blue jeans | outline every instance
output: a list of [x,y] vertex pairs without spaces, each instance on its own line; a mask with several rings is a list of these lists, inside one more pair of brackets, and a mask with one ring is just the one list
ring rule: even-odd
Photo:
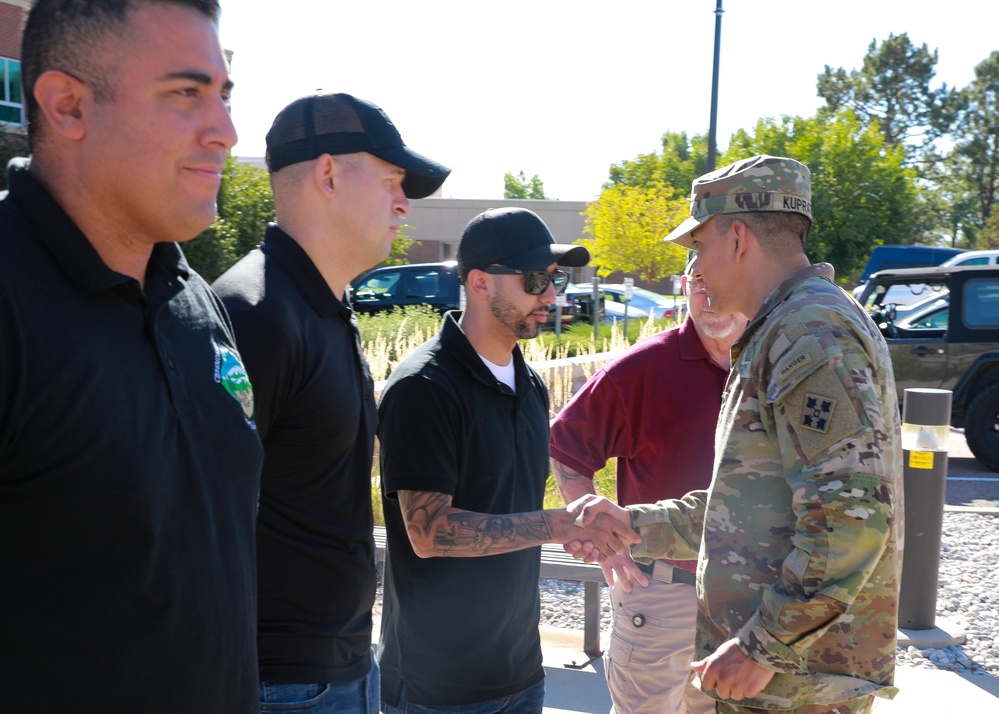
[[380,676],[377,662],[372,657],[372,668],[368,675],[361,679],[345,683],[295,684],[283,684],[263,682],[260,685],[260,710],[262,714],[272,714],[301,712],[311,714],[379,714]]
[[428,706],[410,703],[406,699],[405,687],[401,687],[399,706],[395,707],[382,702],[382,711],[386,714],[542,714],[546,683],[543,681],[516,694],[472,704],[449,706]]

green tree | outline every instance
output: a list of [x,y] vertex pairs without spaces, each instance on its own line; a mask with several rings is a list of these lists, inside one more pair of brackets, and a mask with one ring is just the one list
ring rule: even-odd
[[982,229],[977,246],[980,249],[999,249],[999,211],[992,213],[990,217],[986,222]]
[[212,225],[196,238],[183,246],[190,265],[210,283],[262,240],[266,224],[274,220],[274,207],[268,172],[263,169],[243,163],[230,156],[225,163],[218,200],[218,214]]
[[956,144],[950,158],[953,172],[963,186],[966,209],[962,227],[970,248],[981,248],[995,244],[994,228],[983,234],[995,212],[994,208],[999,196],[999,51],[993,51],[989,57],[976,66],[974,81],[962,91],[964,107],[954,134]]
[[914,169],[904,167],[905,156],[901,147],[890,147],[875,123],[865,123],[851,110],[843,110],[829,118],[783,117],[780,122],[771,119],[761,120],[752,134],[742,130],[734,134],[720,165],[758,154],[784,155],[800,160],[808,166],[811,172],[814,224],[809,238],[808,253],[811,260],[830,262],[836,267],[840,283],[850,282],[860,272],[874,245],[911,242],[914,220],[912,214],[916,194]]
[[398,232],[397,237],[393,242],[391,247],[390,256],[377,267],[392,265],[401,265],[409,263],[408,253],[411,248],[422,244],[409,236],[409,230],[412,226],[403,223]]
[[931,188],[924,187],[918,193],[915,215],[923,229],[918,239],[920,243],[935,244],[944,239],[954,248],[969,248],[975,246],[978,234],[976,226],[976,200],[966,175],[966,160],[952,150],[944,161],[920,173],[923,183]]
[[506,173],[504,177],[504,199],[534,199],[543,200],[547,199],[544,192],[543,182],[536,173],[529,181],[522,170],[516,177],[511,173]]
[[6,168],[8,163],[12,158],[19,157],[28,157],[30,153],[27,137],[23,134],[0,132],[0,170],[2,170],[2,176],[0,176],[0,190],[7,190],[7,173]]
[[591,252],[591,264],[595,266],[599,275],[604,276],[617,271],[634,274],[644,281],[655,281],[683,271],[687,252],[680,247],[664,243],[664,237],[689,215],[689,203],[683,197],[676,197],[673,188],[654,183],[646,186],[612,185],[603,190],[598,200],[587,204],[584,233],[588,235],[582,242]]
[[828,64],[818,77],[817,92],[827,103],[819,114],[827,118],[836,115],[842,107],[852,109],[866,125],[876,119],[889,148],[903,147],[911,164],[931,162],[936,159],[933,143],[949,131],[959,106],[959,98],[956,92],[945,84],[933,89],[930,85],[936,73],[937,51],[930,51],[925,43],[920,47],[914,46],[906,32],[899,35],[890,34],[880,45],[872,39],[860,70],[832,69]]
[[707,138],[703,135],[688,136],[686,132],[665,132],[661,139],[661,152],[641,155],[633,160],[627,160],[611,166],[606,187],[617,185],[644,186],[659,184],[672,189],[677,195],[689,195],[693,180],[706,172],[707,160]]

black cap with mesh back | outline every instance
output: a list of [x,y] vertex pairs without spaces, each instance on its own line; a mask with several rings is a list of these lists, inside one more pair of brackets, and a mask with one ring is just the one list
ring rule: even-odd
[[313,160],[324,154],[333,155],[366,152],[406,170],[403,189],[407,198],[423,198],[435,192],[449,175],[450,169],[421,155],[407,147],[392,122],[377,105],[344,93],[327,93],[301,97],[290,104],[277,115],[266,137],[268,167],[273,172],[292,164]]
[[583,246],[557,243],[547,226],[537,214],[525,208],[505,207],[486,210],[475,217],[466,225],[458,245],[456,257],[459,269],[459,276],[463,283],[471,269],[482,269],[495,264],[521,270],[533,270],[544,269],[552,263],[569,267],[578,267],[586,265],[590,258],[588,249]]

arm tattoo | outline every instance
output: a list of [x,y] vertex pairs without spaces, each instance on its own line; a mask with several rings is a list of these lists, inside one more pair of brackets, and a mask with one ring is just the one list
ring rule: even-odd
[[543,512],[497,515],[463,512],[448,515],[448,529],[435,533],[435,547],[447,551],[457,550],[456,555],[470,554],[483,555],[515,551],[549,542],[552,536]]
[[558,489],[564,500],[568,503],[580,497],[585,493],[595,493],[593,479],[578,472],[556,460],[552,458],[551,462],[554,480]]
[[553,459],[552,463],[555,481],[561,488],[561,484],[567,483],[571,481],[588,478],[587,477],[573,470],[561,463]]
[[404,519],[411,537],[424,541],[432,537],[435,555],[443,557],[463,557],[489,555],[520,550],[552,541],[552,531],[543,511],[511,514],[495,514],[477,513],[454,508],[450,505],[451,497],[446,494],[431,492],[409,492],[401,501]]
[[411,536],[421,540],[429,538],[434,528],[434,523],[445,509],[450,507],[451,497],[446,494],[437,492],[412,492],[400,492],[400,502],[403,517]]

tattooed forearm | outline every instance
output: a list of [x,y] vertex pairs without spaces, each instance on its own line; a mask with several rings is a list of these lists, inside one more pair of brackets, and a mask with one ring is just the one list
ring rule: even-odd
[[431,538],[435,524],[446,510],[451,507],[451,497],[445,493],[432,492],[400,491],[399,497],[403,518],[411,539],[427,540]]
[[453,513],[447,517],[448,528],[436,531],[434,540],[435,550],[443,550],[442,555],[449,555],[453,550],[455,555],[487,555],[515,551],[549,542],[552,535],[544,513],[538,512],[504,515],[479,514],[466,512]]
[[553,531],[544,511],[512,514],[492,514],[476,513],[455,508],[451,505],[452,497],[444,493],[399,491],[400,505],[410,540],[417,554],[423,557],[468,557],[510,552],[552,541]]
[[564,500],[568,503],[573,501],[588,493],[595,493],[593,479],[578,472],[552,458],[551,463],[554,480]]

